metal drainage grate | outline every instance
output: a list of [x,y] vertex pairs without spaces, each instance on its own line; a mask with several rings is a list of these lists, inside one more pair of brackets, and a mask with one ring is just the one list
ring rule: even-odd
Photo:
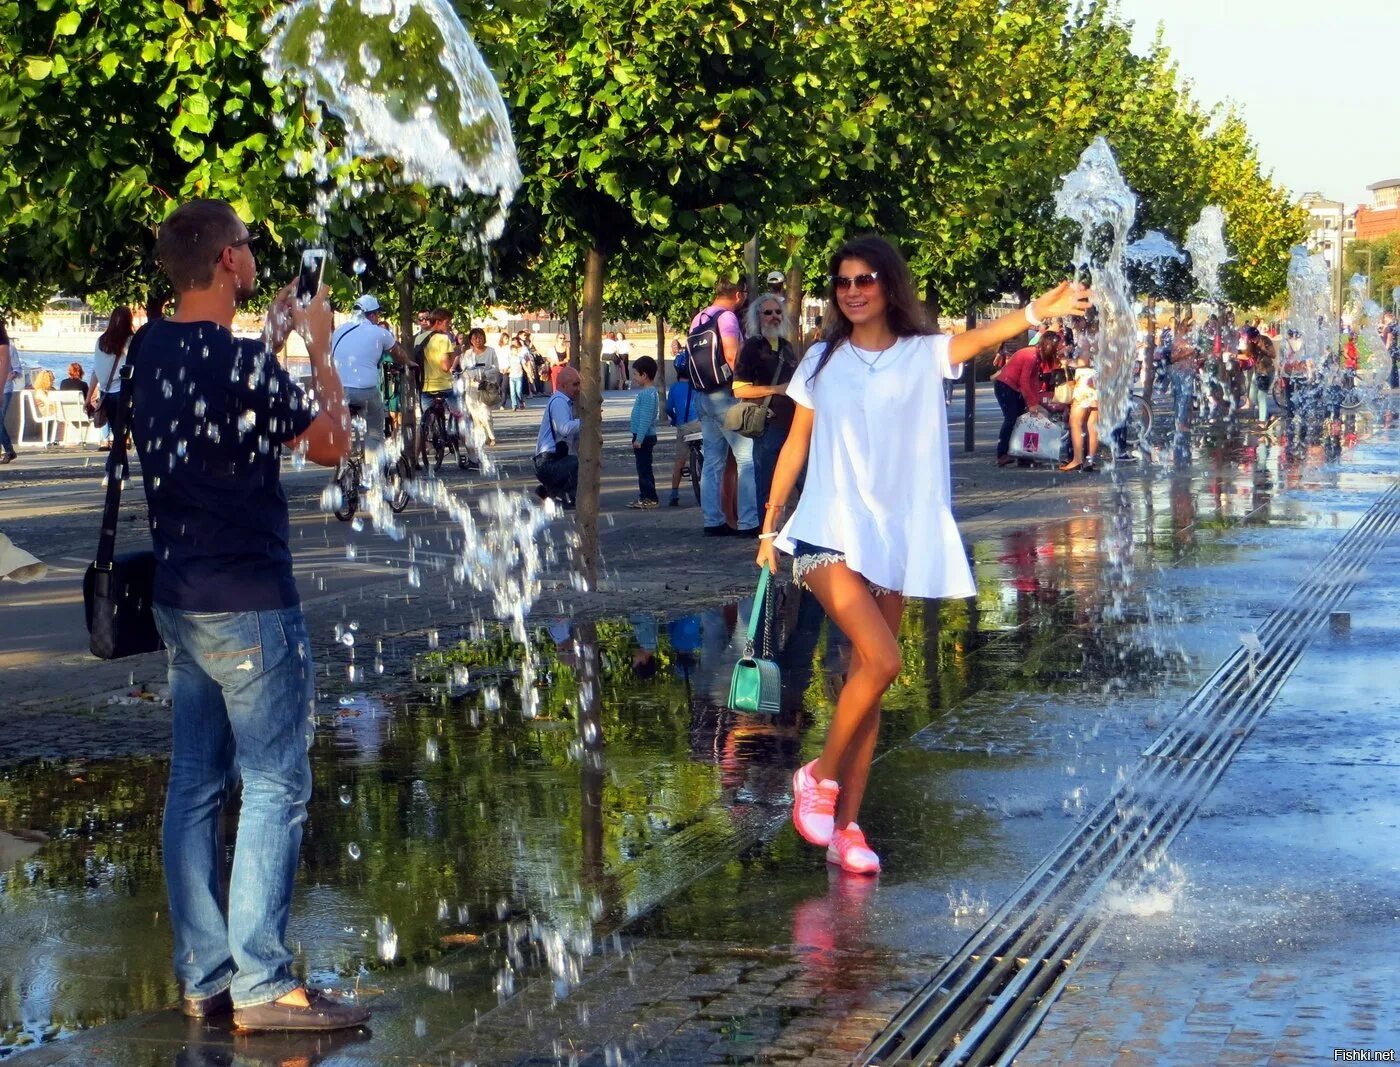
[[1296,592],[1258,628],[1258,647],[1237,649],[1194,694],[1144,754],[1126,781],[1080,824],[893,1019],[858,1057],[857,1064],[1007,1064],[1024,1047],[1102,930],[1103,918],[1091,907],[1111,880],[1135,873],[1145,857],[1166,847],[1188,822],[1288,678],[1315,632],[1348,597],[1366,566],[1400,524],[1400,482],[1381,495]]

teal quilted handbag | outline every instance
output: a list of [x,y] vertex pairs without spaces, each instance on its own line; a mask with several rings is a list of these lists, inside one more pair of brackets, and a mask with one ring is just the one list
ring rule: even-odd
[[[737,662],[732,675],[728,704],[735,710],[760,714],[774,715],[779,712],[781,701],[781,675],[777,663],[770,659],[755,657],[755,640],[769,605],[770,589],[770,570],[766,567],[762,567],[748,628],[744,657]],[[771,654],[768,644],[768,628],[764,627],[764,653]]]

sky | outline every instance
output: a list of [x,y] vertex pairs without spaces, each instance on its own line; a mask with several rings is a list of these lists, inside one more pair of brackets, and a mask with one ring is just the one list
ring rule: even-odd
[[1118,0],[1121,17],[1134,23],[1136,49],[1146,52],[1161,22],[1165,43],[1178,63],[1181,76],[1193,83],[1192,95],[1203,106],[1232,102],[1238,104],[1254,138],[1262,166],[1296,195],[1316,190],[1351,207],[1371,202],[1368,184],[1400,176],[1400,0]]

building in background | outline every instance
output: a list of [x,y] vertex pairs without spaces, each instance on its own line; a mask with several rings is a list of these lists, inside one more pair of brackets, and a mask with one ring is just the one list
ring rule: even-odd
[[1400,230],[1400,178],[1392,178],[1367,186],[1372,195],[1372,202],[1370,206],[1359,207],[1356,213],[1354,235],[1358,240],[1371,240]]

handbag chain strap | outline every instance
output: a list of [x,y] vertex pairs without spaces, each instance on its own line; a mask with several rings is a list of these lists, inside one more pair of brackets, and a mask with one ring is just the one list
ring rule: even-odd
[[122,414],[111,427],[112,443],[107,462],[107,483],[102,522],[95,565],[99,572],[111,572],[113,563],[123,481],[128,474],[127,451],[127,428],[132,424],[133,398],[132,376],[134,359],[140,342],[150,325],[146,324],[132,339],[128,346],[126,360],[120,371],[121,387],[117,409]]
[[[753,658],[760,626],[764,623],[767,614],[768,600],[771,591],[770,582],[770,571],[768,566],[760,567],[760,575],[749,622],[744,650],[744,658],[749,659]],[[763,625],[763,640],[765,659],[771,656],[768,627]]]

